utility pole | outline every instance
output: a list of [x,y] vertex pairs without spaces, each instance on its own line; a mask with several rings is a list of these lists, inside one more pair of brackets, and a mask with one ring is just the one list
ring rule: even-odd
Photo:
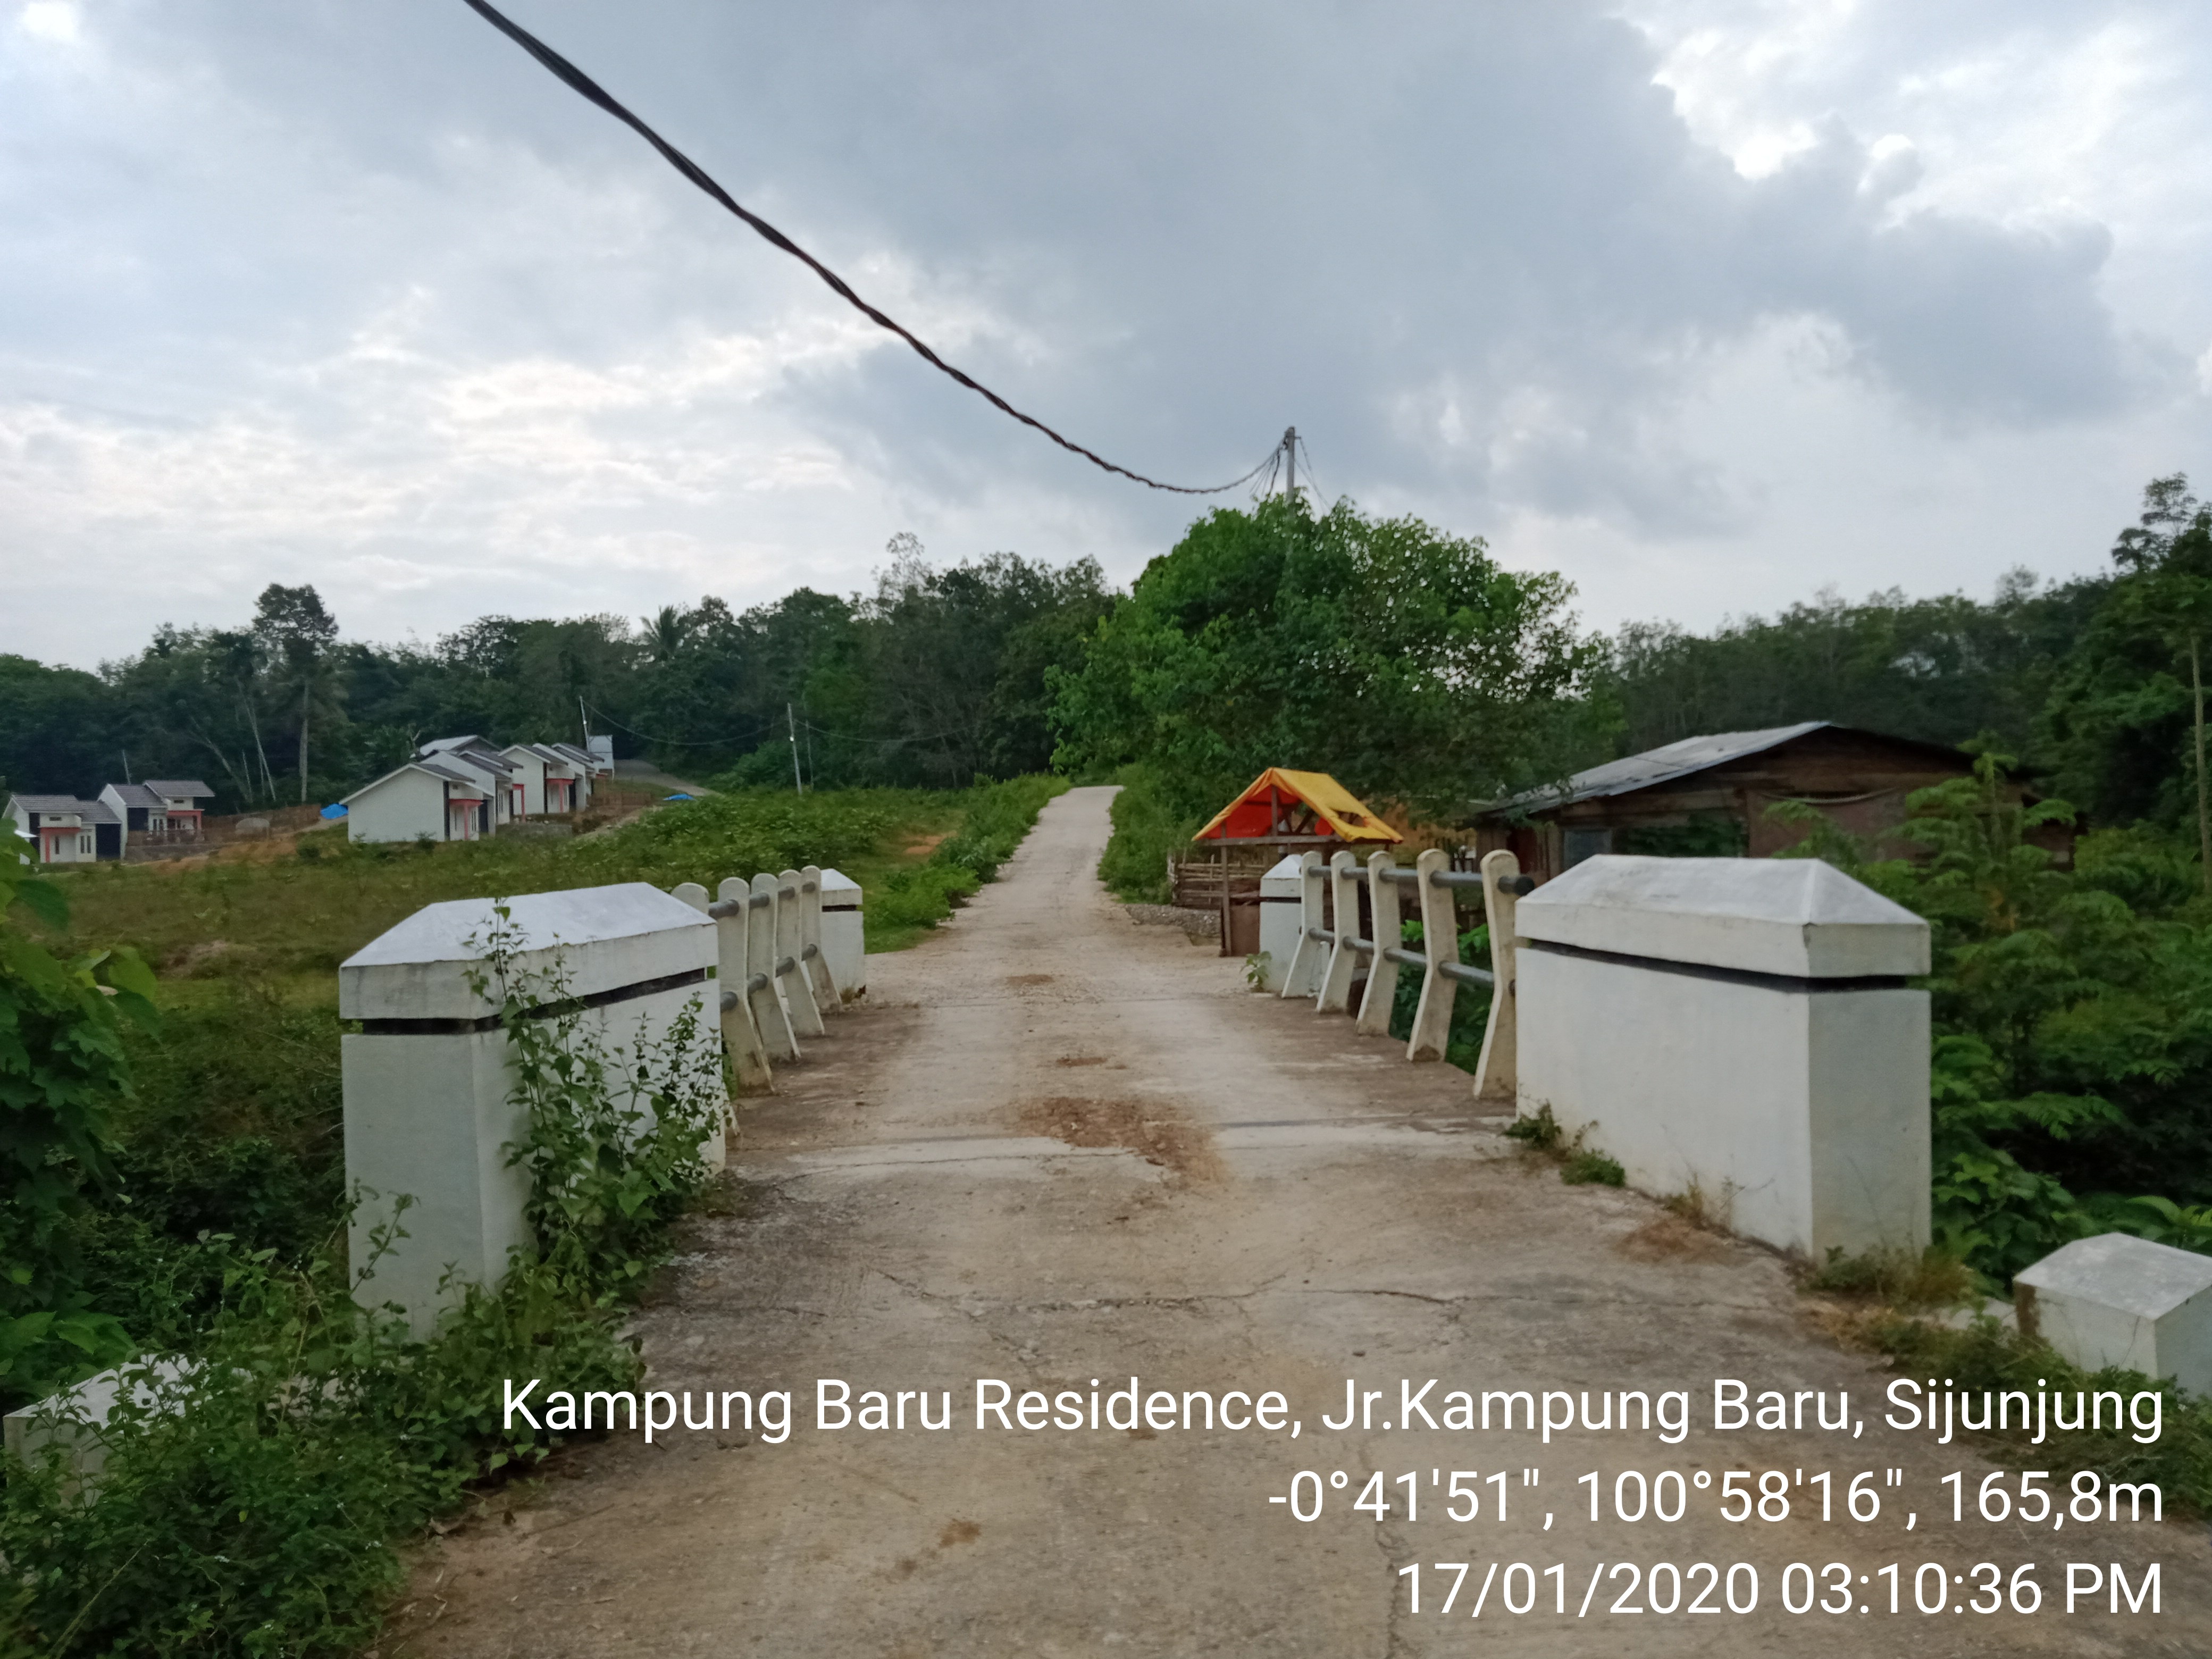
[[793,771],[795,793],[803,796],[804,789],[800,772],[798,744],[796,741],[795,716],[793,711],[793,703],[787,702],[787,714]]
[[1286,428],[1282,442],[1287,462],[1286,495],[1294,499],[1297,494],[1296,472],[1296,451],[1297,437],[1295,426]]

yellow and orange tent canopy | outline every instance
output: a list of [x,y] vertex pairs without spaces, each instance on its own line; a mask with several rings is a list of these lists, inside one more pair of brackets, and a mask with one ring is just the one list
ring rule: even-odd
[[1196,841],[1279,842],[1338,841],[1347,843],[1391,844],[1403,838],[1329,775],[1270,768],[1193,837]]

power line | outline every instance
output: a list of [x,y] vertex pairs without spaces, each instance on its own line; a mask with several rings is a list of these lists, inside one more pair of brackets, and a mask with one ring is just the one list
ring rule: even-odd
[[[672,738],[646,734],[616,720],[595,706],[590,706],[590,712],[606,723],[643,742],[670,746],[714,749],[732,747],[744,738],[726,737],[700,740]],[[757,730],[746,735],[755,738],[761,737],[772,728],[772,721],[763,723]]]
[[507,18],[485,0],[465,0],[471,8],[513,40],[575,92],[638,133],[687,179],[775,246],[803,262],[842,298],[881,327],[901,337],[929,364],[981,396],[999,410],[1104,470],[1158,490],[1190,495],[1219,495],[1241,486],[1272,464],[1274,454],[1239,478],[1221,486],[1190,487],[1165,483],[1111,462],[1011,404],[1007,400],[945,361],[913,332],[864,300],[841,276],[777,228],[739,204],[705,172],[563,57]]

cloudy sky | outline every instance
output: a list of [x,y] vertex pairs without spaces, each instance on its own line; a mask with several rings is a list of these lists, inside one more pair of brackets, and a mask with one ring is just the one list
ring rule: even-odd
[[[1626,3],[908,4],[511,0],[510,13],[583,65],[723,182],[983,380],[1111,459],[1176,483],[1234,478],[1296,422],[1322,491],[1485,537],[1509,563],[1566,572],[1593,626],[1665,616],[1697,627],[1838,588],[1987,591],[2014,564],[2056,575],[2094,568],[2154,472],[2212,468],[2212,7],[2041,0],[1626,0]],[[0,0],[0,650],[84,665],[137,648],[156,623],[234,623],[267,581],[314,581],[355,638],[434,637],[479,614],[634,613],[714,592],[742,607],[790,589],[860,587],[898,530],[945,562],[1004,548],[1056,561],[1091,553],[1125,582],[1200,508],[1095,472],[935,374],[696,192],[454,0]]]

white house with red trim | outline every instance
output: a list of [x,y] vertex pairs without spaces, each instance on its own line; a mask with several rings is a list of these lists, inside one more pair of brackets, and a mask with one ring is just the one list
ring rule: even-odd
[[476,733],[436,739],[423,745],[415,758],[344,798],[349,839],[356,842],[465,841],[489,836],[499,826],[532,817],[579,810],[590,799],[590,757],[561,744],[515,744],[500,748]]
[[37,862],[47,864],[90,863],[121,856],[123,822],[104,803],[58,795],[16,794],[9,799],[7,811],[26,839],[33,843]]
[[501,750],[500,755],[514,767],[520,808],[515,817],[558,816],[582,810],[590,801],[592,774],[588,758],[559,744],[515,744]]
[[205,813],[199,802],[214,798],[215,791],[199,780],[149,780],[142,783],[107,784],[98,798],[123,824],[123,842],[126,844],[134,837],[143,842],[161,842],[201,839]]

